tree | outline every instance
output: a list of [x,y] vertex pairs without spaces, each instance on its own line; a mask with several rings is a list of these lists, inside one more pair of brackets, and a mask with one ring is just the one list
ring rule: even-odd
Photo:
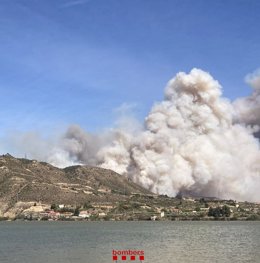
[[213,216],[216,218],[218,218],[222,216],[222,209],[219,207],[215,207],[217,208],[213,209]]
[[204,204],[205,203],[205,199],[204,198],[200,198],[199,202],[201,203],[199,204]]
[[226,205],[225,204],[222,208],[222,212],[223,216],[228,217],[229,217],[231,213],[230,208]]
[[76,207],[75,211],[74,212],[74,216],[79,216],[80,210],[79,211],[80,207]]
[[56,210],[58,207],[56,204],[51,204],[51,209]]
[[230,208],[226,205],[225,204],[222,208],[218,206],[219,207],[214,208],[210,207],[208,212],[208,216],[212,216],[216,218],[223,217],[229,217],[231,213]]
[[213,211],[215,210],[211,207],[210,207],[208,212],[208,216],[214,216]]
[[195,211],[199,212],[201,210],[199,206],[198,205],[195,209]]

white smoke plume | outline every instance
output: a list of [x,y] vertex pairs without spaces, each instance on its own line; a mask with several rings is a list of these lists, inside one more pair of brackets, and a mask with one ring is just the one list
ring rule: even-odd
[[103,134],[95,135],[87,133],[78,126],[71,126],[63,137],[54,144],[46,160],[57,166],[65,166],[73,164],[83,164],[96,165],[113,170],[128,177],[154,192],[174,196],[180,192],[190,192],[194,194],[224,198],[230,198],[238,200],[260,201],[260,158],[259,139],[253,136],[259,127],[259,102],[260,82],[259,71],[246,78],[248,82],[254,89],[253,94],[249,97],[236,100],[233,104],[222,97],[221,85],[207,73],[198,69],[194,69],[188,74],[181,72],[176,77],[169,81],[165,91],[165,97],[163,101],[154,105],[145,120],[144,127],[137,125],[131,117],[131,125],[127,125],[127,120],[125,116],[118,127]]
[[168,83],[165,92],[165,100],[153,107],[145,122],[147,128],[133,139],[130,134],[123,134],[110,145],[100,150],[98,156],[102,167],[113,169],[129,176],[135,181],[155,192],[173,196],[182,191],[189,191],[207,196],[214,196],[224,198],[229,198],[253,200],[260,200],[260,195],[258,190],[260,186],[260,159],[259,142],[252,134],[250,128],[237,124],[233,124],[233,117],[234,113],[232,105],[226,100],[221,97],[221,88],[218,82],[207,73],[194,68],[189,74],[180,73]]
[[[260,69],[259,69],[252,74],[247,75],[246,80],[247,83],[253,88],[253,92],[251,96],[245,98],[241,98],[237,99],[234,103],[234,107],[237,115],[236,116],[238,122],[243,123],[247,125],[251,125],[253,129],[257,132],[259,132],[260,124]],[[258,138],[260,134],[258,133]]]

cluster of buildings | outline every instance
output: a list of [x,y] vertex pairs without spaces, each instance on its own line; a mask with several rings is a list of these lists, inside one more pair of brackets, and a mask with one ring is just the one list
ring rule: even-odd
[[54,208],[50,206],[49,205],[47,209],[45,205],[38,204],[40,205],[35,205],[25,210],[20,214],[19,219],[30,220],[46,220],[50,221],[65,220],[81,220],[100,219],[104,218],[107,214],[104,210],[103,206],[102,205],[85,209],[82,207],[78,207],[76,206],[74,207],[70,205],[66,206],[63,204],[58,205]]
[[73,221],[86,220],[94,221],[99,220],[114,220],[118,221],[123,220],[206,220],[211,220],[216,219],[211,215],[212,209],[218,209],[215,211],[224,211],[223,208],[228,209],[228,214],[220,214],[217,219],[233,220],[260,220],[260,203],[237,202],[232,200],[211,200],[184,198],[180,199],[162,196],[153,197],[149,196],[132,196],[130,199],[116,202],[91,203],[89,202],[81,206],[75,205],[66,205],[62,204],[46,205],[39,203],[32,204],[22,211],[15,219],[32,220],[47,220],[51,221],[62,220],[75,220]]

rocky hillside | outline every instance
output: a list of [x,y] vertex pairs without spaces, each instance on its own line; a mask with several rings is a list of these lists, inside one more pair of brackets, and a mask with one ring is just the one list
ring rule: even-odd
[[114,202],[127,200],[131,194],[136,193],[145,195],[151,193],[147,190],[134,183],[130,180],[112,171],[96,167],[80,166],[74,166],[63,169],[57,168],[47,163],[32,160],[15,158],[8,154],[0,156],[0,216],[4,216],[9,212],[11,213],[14,208],[18,209],[16,204],[23,204],[35,202],[38,203],[50,204],[54,203],[72,205],[83,204],[86,202]]

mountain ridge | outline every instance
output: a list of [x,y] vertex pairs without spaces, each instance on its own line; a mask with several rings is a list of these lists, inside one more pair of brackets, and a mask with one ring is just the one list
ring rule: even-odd
[[45,162],[39,162],[35,160],[30,160],[23,158],[16,158],[8,154],[0,156],[0,216],[5,215],[8,211],[13,209],[18,202],[26,203],[37,202],[48,204],[56,203],[69,205],[82,204],[89,202],[95,202],[99,203],[106,202],[117,202],[125,200],[132,194],[151,195],[150,191],[136,184],[124,176],[118,174],[114,171],[97,167],[76,165],[61,169],[53,166]]

